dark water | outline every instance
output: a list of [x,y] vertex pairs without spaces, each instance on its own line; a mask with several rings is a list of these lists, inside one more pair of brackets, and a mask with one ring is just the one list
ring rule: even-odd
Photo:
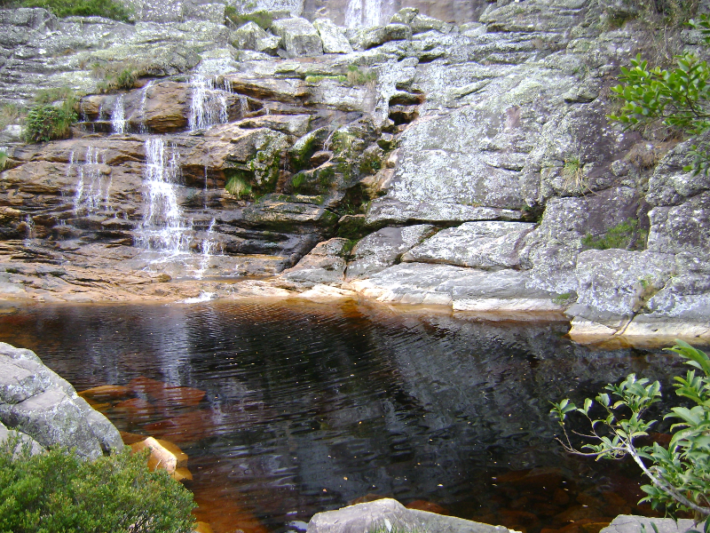
[[165,438],[178,444],[187,453],[194,480],[188,483],[201,506],[198,517],[209,520],[216,531],[285,531],[292,520],[306,521],[317,511],[336,508],[368,494],[391,496],[406,504],[419,499],[434,503],[461,517],[507,524],[533,533],[543,527],[560,528],[574,520],[600,521],[621,511],[646,512],[635,505],[640,495],[633,465],[616,464],[611,468],[566,456],[553,438],[558,427],[549,416],[549,401],[595,394],[602,385],[634,372],[665,381],[682,371],[682,364],[667,353],[635,350],[593,351],[565,340],[566,323],[527,324],[468,321],[445,315],[405,315],[358,305],[208,303],[189,306],[45,306],[16,310],[0,317],[0,340],[35,350],[45,363],[81,390],[104,384],[125,385],[140,377],[206,391],[205,398],[195,405],[164,404],[138,391],[145,409],[136,412],[111,402],[99,407],[123,431]]

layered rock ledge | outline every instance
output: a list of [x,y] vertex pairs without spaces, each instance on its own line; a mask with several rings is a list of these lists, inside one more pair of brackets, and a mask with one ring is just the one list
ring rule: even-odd
[[[615,104],[610,89],[631,56],[653,52],[647,24],[633,17],[620,28],[609,23],[614,1],[531,0],[488,5],[475,24],[436,20],[408,7],[377,27],[346,30],[328,19],[306,20],[298,9],[274,14],[271,22],[224,25],[220,20],[122,23],[94,18],[59,20],[43,10],[0,10],[0,45],[3,49],[2,102],[27,103],[40,81],[48,87],[69,85],[83,95],[77,109],[83,117],[70,139],[32,146],[16,142],[17,124],[9,125],[2,138],[10,156],[0,177],[0,297],[8,301],[79,302],[146,300],[195,301],[212,298],[303,297],[319,301],[356,297],[392,304],[444,306],[453,312],[517,318],[569,317],[575,339],[682,338],[692,341],[710,338],[707,225],[710,179],[683,170],[692,160],[692,140],[681,142],[623,129],[606,119]],[[172,176],[171,188],[180,215],[160,229],[150,196],[156,165]],[[142,58],[135,86],[101,93],[98,72],[123,65],[136,57]],[[694,31],[679,29],[669,36],[668,47],[705,54]],[[165,228],[173,244],[156,246]]]

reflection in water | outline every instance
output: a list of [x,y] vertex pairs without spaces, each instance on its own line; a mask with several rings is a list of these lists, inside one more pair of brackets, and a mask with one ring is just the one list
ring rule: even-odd
[[[522,526],[530,533],[545,527],[561,527],[573,520],[607,517],[618,511],[637,512],[638,484],[618,465],[610,472],[565,456],[553,439],[556,427],[548,415],[550,402],[568,394],[577,399],[595,393],[601,385],[635,371],[656,379],[679,373],[682,365],[668,354],[625,350],[594,352],[563,339],[567,324],[521,324],[468,321],[445,315],[396,315],[383,309],[351,305],[213,303],[191,306],[43,306],[0,317],[0,340],[35,350],[49,366],[81,390],[104,384],[130,385],[132,397],[103,407],[120,430],[172,440],[187,453],[201,519],[212,521],[216,531],[277,531],[293,520],[307,521],[314,512],[338,507],[369,494],[394,496],[405,504],[419,499],[441,505],[457,516]],[[205,397],[189,390],[170,396],[150,379],[207,392]]]

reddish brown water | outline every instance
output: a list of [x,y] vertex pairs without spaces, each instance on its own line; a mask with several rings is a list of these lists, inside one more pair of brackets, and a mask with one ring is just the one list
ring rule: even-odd
[[186,451],[194,480],[188,483],[200,505],[197,517],[210,522],[216,532],[280,532],[295,528],[318,511],[336,508],[367,495],[393,496],[404,503],[533,532],[546,529],[588,532],[622,512],[648,512],[635,505],[640,496],[634,465],[615,464],[610,468],[566,456],[553,438],[558,427],[549,416],[549,401],[570,395],[577,399],[596,393],[602,385],[634,372],[666,381],[683,367],[667,353],[632,350],[592,351],[564,339],[568,324],[487,323],[441,315],[399,315],[380,308],[347,305],[209,303],[189,306],[46,306],[14,310],[0,316],[0,340],[35,350],[49,366],[81,390],[105,384],[128,385],[128,390],[97,405],[122,431],[168,439]]

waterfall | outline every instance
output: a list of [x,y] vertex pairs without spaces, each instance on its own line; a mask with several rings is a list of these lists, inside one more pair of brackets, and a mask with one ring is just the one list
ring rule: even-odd
[[395,12],[395,4],[394,0],[349,0],[347,6],[345,16],[345,26],[351,29],[364,28],[384,25],[388,23],[389,19]]
[[145,124],[145,109],[147,97],[147,93],[153,83],[153,80],[151,80],[142,88],[141,93],[141,101],[139,107],[139,133],[144,134],[148,132],[147,128]]
[[240,108],[240,118],[245,118],[247,114],[249,111],[249,105],[247,97],[243,95],[238,95],[237,99],[238,99],[239,104]]
[[204,170],[204,201],[203,206],[206,211],[208,207],[208,172],[207,165],[205,165]]
[[196,278],[200,280],[203,276],[209,265],[209,261],[216,246],[216,243],[214,239],[214,227],[216,222],[215,218],[212,218],[207,233],[207,237],[201,242],[202,254],[199,268],[196,274]]
[[85,209],[87,215],[97,214],[102,207],[107,210],[111,210],[110,197],[112,178],[102,172],[105,163],[103,153],[94,147],[88,146],[83,163],[75,164],[73,151],[70,155],[70,164],[67,172],[68,176],[75,167],[78,175],[78,181],[73,202],[75,215],[79,215],[81,209]]
[[125,111],[124,100],[124,96],[121,94],[116,98],[112,112],[111,117],[112,133],[117,134],[124,134],[126,126]]
[[165,140],[159,137],[151,137],[145,141],[146,161],[144,171],[144,205],[143,220],[137,234],[137,244],[148,250],[164,251],[173,254],[188,253],[189,238],[188,233],[192,226],[184,224],[182,211],[177,199],[178,183],[181,177],[178,153],[174,145],[166,146]]
[[213,79],[205,77],[201,75],[197,75],[190,79],[192,97],[188,122],[190,131],[195,131],[208,128],[214,125],[228,122],[228,107],[227,94],[230,93],[223,88],[217,88]]
[[29,215],[26,215],[25,219],[26,227],[26,237],[25,242],[30,241],[35,238],[34,237],[34,230],[35,226],[33,218]]

